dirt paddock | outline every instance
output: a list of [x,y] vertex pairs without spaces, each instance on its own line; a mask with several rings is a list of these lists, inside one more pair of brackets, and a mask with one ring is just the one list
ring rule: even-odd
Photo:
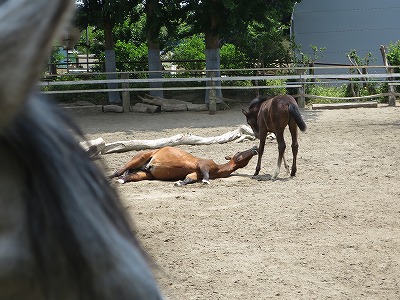
[[[275,166],[278,153],[276,142],[267,142],[260,177],[252,178],[256,163],[256,158],[229,178],[213,180],[208,186],[199,183],[176,188],[171,182],[149,181],[116,185],[143,245],[158,266],[154,273],[167,299],[400,299],[400,108],[381,105],[377,108],[364,108],[340,110],[301,110],[309,129],[299,136],[298,174],[292,179],[282,170],[277,181],[269,180]],[[244,102],[212,116],[205,112],[146,114],[135,113],[119,114],[72,113],[90,140],[101,136],[108,142],[137,139],[156,139],[183,133],[190,133],[201,136],[216,136],[235,129],[246,122],[240,110],[248,107]],[[258,140],[199,146],[180,146],[195,155],[213,159],[218,163],[224,163],[224,156],[258,145]],[[110,173],[131,158],[136,152],[103,155]],[[291,163],[290,136],[286,129],[287,157]]]

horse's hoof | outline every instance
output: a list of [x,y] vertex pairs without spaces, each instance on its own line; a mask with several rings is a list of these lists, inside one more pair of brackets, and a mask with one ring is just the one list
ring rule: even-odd
[[183,182],[183,181],[178,181],[174,183],[174,186],[179,186],[177,187],[182,186],[184,185]]
[[122,179],[117,179],[116,182],[123,184],[126,182]]
[[207,180],[204,180],[203,178],[202,183],[205,184],[209,184],[211,183]]

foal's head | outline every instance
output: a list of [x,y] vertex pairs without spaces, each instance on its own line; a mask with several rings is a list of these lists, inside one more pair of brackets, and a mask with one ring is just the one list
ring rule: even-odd
[[260,96],[256,98],[251,101],[249,107],[249,111],[242,109],[242,113],[246,116],[247,123],[251,128],[253,131],[256,138],[259,138],[260,130],[259,126],[257,121],[258,113],[260,110],[261,104],[262,104],[266,101],[273,98],[269,95],[263,95],[265,96]]
[[260,109],[262,103],[272,98],[270,95],[263,95],[265,96],[260,96],[252,100],[249,105],[249,110],[247,111],[243,109],[242,108],[242,112],[246,117],[247,123],[252,129],[254,133],[256,138],[259,138],[259,126],[257,121],[258,113]]

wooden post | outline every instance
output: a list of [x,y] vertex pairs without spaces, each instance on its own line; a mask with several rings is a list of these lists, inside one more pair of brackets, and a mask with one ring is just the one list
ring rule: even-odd
[[[386,47],[383,45],[381,45],[380,49],[384,65],[385,65],[387,74],[392,74],[393,72],[393,68],[390,67],[387,58],[386,51]],[[395,106],[396,104],[396,99],[394,94],[395,90],[393,85],[390,83],[388,83],[388,90],[390,94],[388,97],[388,105],[391,106]],[[388,80],[393,80],[393,77],[387,77]]]
[[305,108],[305,79],[300,75],[304,73],[304,70],[302,69],[298,69],[297,72],[299,76],[299,82],[301,86],[298,88],[298,92],[299,96],[297,101],[300,108]]
[[[125,112],[129,112],[130,110],[130,92],[127,90],[123,90],[122,93],[122,97],[123,111]],[[122,73],[121,75],[121,79],[129,79],[129,73]],[[123,89],[128,89],[129,87],[129,83],[127,82],[123,82],[121,85]]]
[[211,88],[209,92],[209,114],[214,115],[216,112],[216,97],[215,82],[213,79],[215,72],[214,74],[214,70],[209,73],[209,77],[211,78]]

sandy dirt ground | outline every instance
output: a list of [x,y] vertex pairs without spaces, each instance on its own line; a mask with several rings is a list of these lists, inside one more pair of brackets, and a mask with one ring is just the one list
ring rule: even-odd
[[[238,170],[229,178],[213,180],[208,186],[198,183],[182,187],[175,187],[172,182],[148,181],[116,185],[143,245],[158,267],[154,273],[167,299],[400,299],[400,107],[381,105],[377,108],[363,108],[340,110],[301,110],[309,129],[299,137],[298,173],[293,179],[282,170],[277,181],[269,180],[275,168],[277,156],[277,144],[273,141],[267,143],[259,178],[252,178],[256,163],[255,157],[246,168]],[[226,110],[210,116],[207,112],[190,112],[151,114],[72,113],[90,139],[102,137],[108,142],[137,139],[156,139],[188,132],[203,137],[219,135],[235,129],[246,122],[240,109],[247,108],[247,103],[237,103]],[[258,140],[199,146],[179,146],[197,156],[213,159],[218,163],[224,163],[224,156],[258,145]],[[103,155],[109,174],[129,160],[137,152]],[[286,129],[287,157],[291,163],[290,136]]]

